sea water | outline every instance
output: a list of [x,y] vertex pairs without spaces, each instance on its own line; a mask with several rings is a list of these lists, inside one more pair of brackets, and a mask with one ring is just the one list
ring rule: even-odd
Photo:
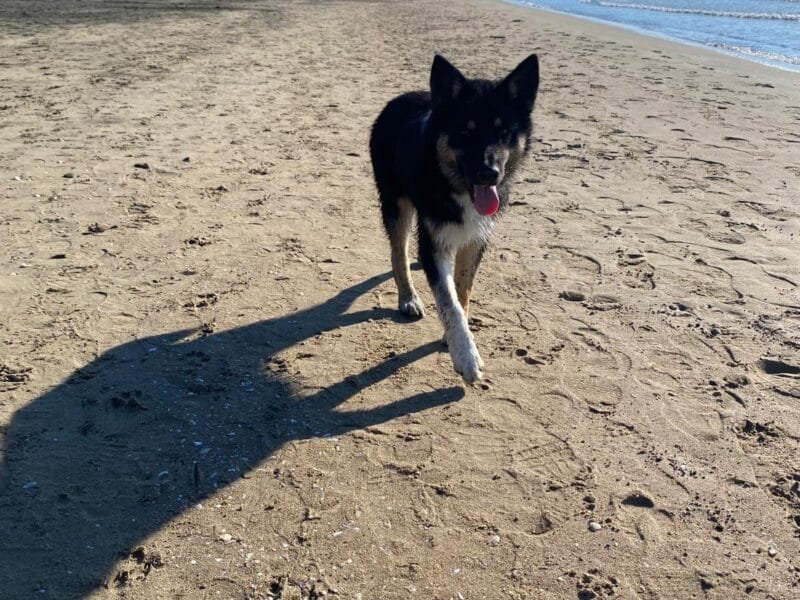
[[515,3],[537,7],[625,26],[647,33],[711,47],[723,52],[784,69],[800,72],[800,0],[510,0]]

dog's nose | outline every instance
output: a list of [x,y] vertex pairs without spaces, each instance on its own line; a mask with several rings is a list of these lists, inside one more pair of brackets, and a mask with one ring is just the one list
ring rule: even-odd
[[493,167],[484,164],[479,168],[476,179],[478,184],[490,186],[498,184],[500,174],[499,170]]

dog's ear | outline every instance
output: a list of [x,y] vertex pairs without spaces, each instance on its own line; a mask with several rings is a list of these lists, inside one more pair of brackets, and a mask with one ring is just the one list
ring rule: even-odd
[[520,63],[500,84],[499,88],[509,101],[524,108],[530,113],[533,109],[539,85],[539,65],[537,55],[532,54]]
[[466,85],[466,80],[459,70],[455,67],[442,56],[437,54],[434,58],[431,70],[430,83],[432,103],[434,107],[444,106],[455,100]]

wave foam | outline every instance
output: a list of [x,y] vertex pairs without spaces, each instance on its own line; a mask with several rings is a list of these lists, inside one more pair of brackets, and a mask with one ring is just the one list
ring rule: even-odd
[[634,3],[613,2],[605,0],[579,0],[583,3],[588,4],[594,4],[605,7],[612,8],[624,8],[669,13],[690,14],[704,16],[729,17],[744,19],[779,20],[796,21],[800,21],[800,14],[796,13],[760,13],[740,12],[718,11],[677,7],[668,7]]
[[719,43],[712,44],[712,46],[721,50],[743,54],[748,56],[794,65],[800,65],[800,57],[789,56],[777,53],[759,50],[748,46],[738,46]]

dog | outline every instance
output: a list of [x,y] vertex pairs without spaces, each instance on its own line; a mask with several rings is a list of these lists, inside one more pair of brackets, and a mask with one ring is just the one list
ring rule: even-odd
[[405,93],[389,101],[373,124],[370,140],[370,152],[376,186],[379,194],[382,220],[390,242],[392,270],[398,290],[400,311],[413,318],[424,317],[424,307],[412,283],[408,255],[408,243],[416,214],[419,258],[433,294],[455,370],[470,385],[482,379],[483,364],[468,326],[467,316],[474,279],[496,220],[507,208],[512,177],[530,149],[532,132],[532,114],[539,85],[539,63],[536,54],[528,56],[503,80],[468,79],[440,54],[434,57],[430,75],[430,90]]

